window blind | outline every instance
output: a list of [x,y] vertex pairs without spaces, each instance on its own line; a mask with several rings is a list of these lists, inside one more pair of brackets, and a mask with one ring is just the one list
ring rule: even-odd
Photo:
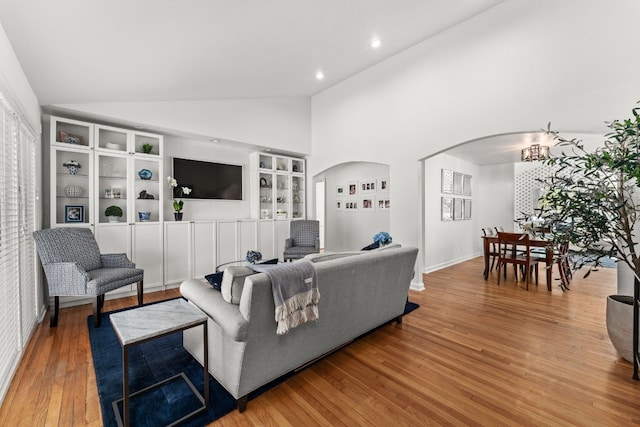
[[34,242],[31,233],[35,230],[36,206],[35,194],[36,184],[36,137],[21,121],[0,94],[0,289],[0,353],[0,401],[4,398],[7,388],[19,361],[23,349],[37,324],[37,295],[39,295],[36,278]]

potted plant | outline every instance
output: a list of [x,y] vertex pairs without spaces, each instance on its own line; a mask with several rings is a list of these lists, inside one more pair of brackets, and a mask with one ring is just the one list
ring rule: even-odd
[[[640,108],[633,108],[631,118],[607,123],[610,132],[606,134],[603,146],[592,152],[586,151],[581,141],[576,139],[568,140],[554,134],[558,146],[563,147],[563,155],[545,160],[547,164],[555,166],[556,172],[542,182],[547,190],[543,193],[538,214],[541,220],[551,226],[551,234],[554,243],[569,242],[572,249],[570,263],[574,270],[587,266],[585,277],[597,269],[603,257],[614,257],[632,271],[634,278],[634,297],[610,296],[607,302],[607,325],[611,341],[623,336],[628,343],[614,343],[621,355],[630,351],[633,364],[633,378],[638,380],[638,358],[632,356],[638,354],[638,306],[640,271],[640,259],[637,246],[640,230],[636,230],[637,222],[640,218],[640,206],[637,198],[640,180]],[[619,320],[612,319],[616,311],[621,311],[626,318]],[[626,331],[615,331],[615,324],[626,326]]]
[[[191,188],[184,186],[179,186],[176,179],[168,175],[167,180],[171,188],[173,193],[174,199],[173,203],[174,213],[174,219],[177,221],[181,221],[183,216],[182,210],[184,206],[184,202],[181,198],[191,193]],[[176,197],[179,197],[179,199],[174,198]]]
[[144,143],[142,146],[142,149],[143,153],[147,154],[151,154],[151,153],[153,149],[153,145],[148,143]]
[[109,220],[109,222],[119,222],[119,218],[123,216],[123,212],[121,208],[120,207],[115,205],[110,205],[112,206],[108,206],[105,210],[105,216],[107,216]]

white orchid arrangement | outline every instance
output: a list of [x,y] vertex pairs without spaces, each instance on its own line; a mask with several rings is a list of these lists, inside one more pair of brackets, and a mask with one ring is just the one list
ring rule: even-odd
[[[190,194],[192,190],[188,187],[182,186],[178,187],[178,183],[176,179],[169,176],[167,178],[168,183],[172,189],[172,193],[174,188],[179,187],[179,197],[182,197]],[[184,204],[183,200],[173,200],[173,207],[176,212],[181,212],[183,208]]]

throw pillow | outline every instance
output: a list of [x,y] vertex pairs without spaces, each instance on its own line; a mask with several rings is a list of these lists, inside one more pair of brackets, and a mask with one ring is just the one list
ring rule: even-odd
[[245,277],[257,273],[248,267],[236,266],[229,266],[224,271],[221,288],[222,297],[227,303],[239,304],[241,295],[243,290]]
[[374,249],[381,247],[380,246],[379,242],[375,242],[361,249],[362,251],[366,251]]
[[205,276],[205,278],[215,290],[220,291],[221,291],[221,287],[223,276],[223,272],[217,272]]

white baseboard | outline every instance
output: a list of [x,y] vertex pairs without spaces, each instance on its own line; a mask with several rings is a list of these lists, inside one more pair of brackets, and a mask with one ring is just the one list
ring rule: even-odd
[[470,255],[460,258],[452,260],[446,261],[446,262],[427,267],[424,268],[423,271],[424,274],[430,273],[460,263],[470,260],[483,255],[482,253],[477,253],[479,254],[474,254]]

